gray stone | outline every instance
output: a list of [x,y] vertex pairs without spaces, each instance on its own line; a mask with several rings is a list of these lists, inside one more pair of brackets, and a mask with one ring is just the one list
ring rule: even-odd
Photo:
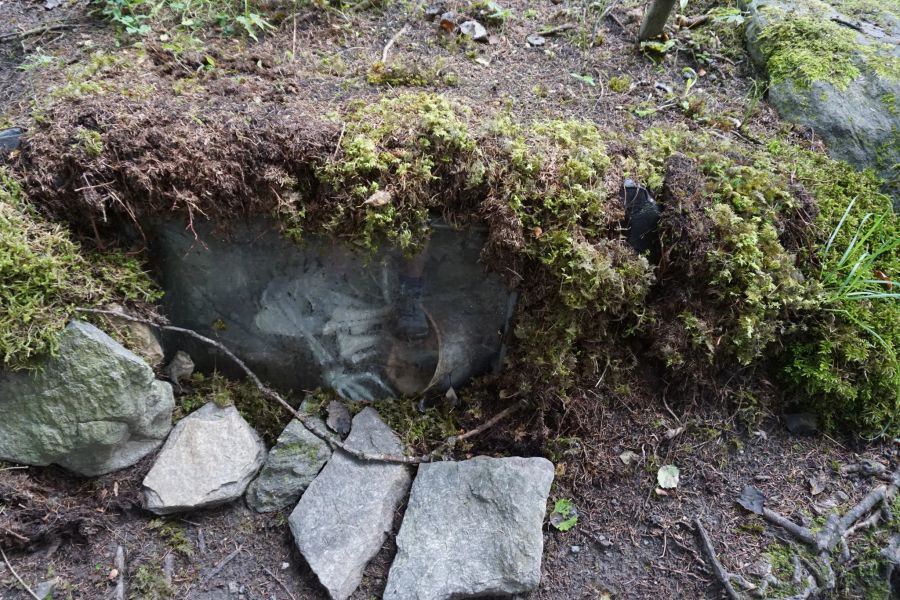
[[97,476],[130,466],[158,448],[170,430],[174,399],[169,384],[155,379],[152,369],[141,359],[94,326],[73,320],[61,334],[58,357],[46,359],[38,372],[0,372],[0,459],[32,465],[58,464],[79,475]]
[[[126,342],[131,349],[148,363],[153,368],[159,367],[164,359],[164,352],[156,336],[148,325],[114,317],[109,315],[110,320],[123,330],[127,340]],[[127,310],[123,306],[116,304],[107,305],[106,310],[128,314]]]
[[543,541],[542,531],[547,499],[554,474],[553,464],[542,458],[492,458],[480,457],[468,461],[425,464],[420,466],[397,540],[397,554],[389,574],[384,600],[443,600],[526,593],[535,589],[540,582]]
[[474,41],[479,42],[486,42],[488,39],[488,33],[484,26],[478,22],[473,20],[468,20],[459,25],[459,30],[460,34],[468,36]]
[[[290,517],[289,523],[298,548],[333,600],[343,600],[349,597],[360,583],[365,566],[379,551],[391,528],[395,512],[410,487],[410,473],[404,465],[361,461],[337,450],[317,478],[311,483]],[[354,418],[351,432],[345,443],[351,447],[371,453],[402,454],[400,439],[381,420],[375,410],[367,407]]]
[[248,488],[246,499],[249,506],[257,512],[273,512],[294,506],[331,456],[331,450],[325,442],[310,432],[300,421],[295,419],[290,422],[279,437],[276,444],[270,451],[265,464],[259,476]]
[[234,406],[220,407],[211,402],[178,422],[159,454],[155,463],[143,481],[145,505],[148,510],[161,515],[220,505],[241,497],[265,461],[265,448],[259,436],[240,415]]
[[[769,85],[768,100],[784,119],[812,128],[825,143],[830,155],[861,168],[871,167],[887,180],[896,175],[891,168],[900,161],[900,118],[893,103],[885,99],[900,97],[900,81],[885,75],[879,75],[863,65],[859,77],[849,83],[846,89],[841,89],[825,81],[813,81],[807,87],[788,80]],[[744,0],[750,15],[745,29],[748,49],[755,62],[765,69],[766,59],[761,48],[760,35],[768,26],[780,19],[790,19],[805,14],[828,21],[833,20],[856,24],[855,36],[858,43],[871,49],[884,61],[900,59],[900,21],[886,9],[883,16],[889,20],[878,26],[861,21],[840,12],[841,1],[832,0],[833,7],[820,3],[814,5],[787,0]],[[853,60],[862,65],[867,60],[861,54]]]

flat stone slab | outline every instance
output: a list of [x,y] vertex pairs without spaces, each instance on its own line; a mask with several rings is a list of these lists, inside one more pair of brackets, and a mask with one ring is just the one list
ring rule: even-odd
[[[309,486],[288,520],[298,548],[333,600],[346,600],[359,585],[366,565],[380,550],[392,526],[396,510],[409,489],[411,478],[407,467],[403,465],[361,461],[337,450],[319,475]],[[351,432],[345,444],[370,453],[403,454],[403,449],[399,438],[380,418],[374,409],[366,408],[353,419]]]
[[536,589],[540,582],[543,545],[542,529],[548,496],[554,475],[554,465],[544,458],[495,458],[479,457],[468,461],[422,464],[412,488],[408,507],[397,540],[398,551],[390,572],[383,600],[445,600],[526,593]]
[[270,450],[264,466],[257,479],[253,481],[247,491],[246,499],[249,506],[257,512],[273,512],[294,506],[331,456],[332,452],[328,444],[310,432],[300,421],[295,419],[290,422],[279,437],[275,446]]
[[160,515],[186,511],[223,504],[241,497],[264,463],[265,447],[257,432],[242,418],[234,406],[220,407],[210,402],[177,423],[143,482],[145,505],[148,510]]
[[170,431],[174,399],[170,384],[155,379],[152,369],[140,358],[91,324],[73,320],[60,336],[58,356],[44,360],[37,371],[0,372],[0,459],[25,464],[42,466],[54,463],[82,476],[97,476],[130,466],[158,448]]

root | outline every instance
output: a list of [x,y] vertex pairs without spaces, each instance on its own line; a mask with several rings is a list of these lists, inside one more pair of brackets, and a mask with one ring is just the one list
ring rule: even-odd
[[[786,541],[792,548],[792,560],[794,571],[791,583],[796,589],[807,583],[801,592],[791,597],[792,600],[805,600],[824,590],[836,589],[836,575],[831,562],[834,549],[841,547],[840,561],[845,562],[850,559],[848,537],[857,531],[875,526],[889,509],[889,503],[900,488],[900,467],[890,476],[889,484],[876,487],[858,503],[842,515],[831,513],[821,531],[813,532],[810,528],[797,524],[780,514],[765,507],[763,494],[751,486],[746,487],[737,501],[743,508],[761,516],[767,521],[783,530],[795,541],[806,545],[817,557],[817,561],[811,560],[798,551],[792,541]],[[730,583],[736,577],[725,571],[715,556],[708,536],[697,519],[696,524],[701,535],[705,552],[713,563],[715,574],[732,599],[741,599]],[[758,597],[764,597],[769,583],[781,585],[776,578],[769,576],[754,594]],[[887,557],[894,555],[893,547],[881,551]]]
[[219,350],[235,363],[265,397],[277,403],[285,410],[304,424],[309,431],[327,443],[333,449],[341,450],[360,460],[372,462],[381,462],[401,464],[419,464],[432,462],[446,451],[453,448],[457,442],[479,435],[523,407],[523,401],[515,404],[502,411],[474,430],[455,436],[451,436],[428,454],[416,456],[405,456],[365,452],[352,447],[322,428],[317,419],[295,409],[277,392],[263,383],[261,379],[239,358],[224,345],[193,330],[164,324],[114,311],[98,309],[78,308],[78,312],[110,316],[150,326],[158,329],[187,335]]

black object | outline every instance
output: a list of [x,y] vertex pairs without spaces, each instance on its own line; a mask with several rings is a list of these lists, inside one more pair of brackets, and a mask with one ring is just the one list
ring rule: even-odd
[[12,128],[4,129],[0,130],[0,158],[6,158],[10,153],[19,148],[23,129],[18,127],[14,127]]
[[626,179],[623,185],[622,197],[625,213],[625,226],[627,230],[627,243],[639,253],[650,251],[653,255],[658,247],[658,241],[657,228],[660,217],[660,211],[658,206],[647,189],[630,179]]

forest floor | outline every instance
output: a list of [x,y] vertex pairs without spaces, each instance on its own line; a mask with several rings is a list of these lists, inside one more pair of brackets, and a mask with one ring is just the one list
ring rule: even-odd
[[[754,132],[778,133],[808,147],[818,144],[811,133],[781,121],[760,97],[762,85],[742,46],[738,27],[714,22],[676,34],[677,44],[662,62],[654,62],[636,48],[638,1],[612,2],[608,15],[576,0],[506,1],[489,29],[490,42],[477,43],[445,34],[411,5],[396,2],[383,9],[344,12],[294,4],[282,10],[274,30],[252,44],[245,35],[199,39],[189,34],[154,33],[144,38],[146,53],[139,56],[132,42],[89,11],[97,6],[75,0],[47,9],[43,0],[0,0],[0,34],[56,26],[45,31],[0,41],[0,127],[18,124],[98,52],[127,56],[134,88],[149,82],[171,86],[173,94],[190,94],[192,85],[214,88],[219,82],[197,78],[198,65],[217,63],[244,77],[241,88],[220,87],[236,107],[296,95],[338,110],[352,100],[374,99],[391,87],[376,64],[387,54],[389,64],[405,66],[401,78],[421,78],[416,87],[463,99],[478,113],[507,109],[522,117],[580,116],[611,130],[636,132],[659,122],[678,122],[722,136],[754,137]],[[724,594],[695,534],[695,518],[703,522],[726,569],[751,579],[763,558],[775,564],[784,553],[782,535],[735,503],[747,484],[762,490],[768,507],[801,523],[816,525],[829,510],[845,511],[880,483],[877,478],[849,474],[846,467],[871,459],[893,470],[898,462],[896,445],[787,432],[781,414],[757,413],[749,428],[739,401],[711,409],[688,398],[657,396],[650,385],[607,395],[590,388],[577,391],[572,401],[589,399],[596,408],[596,427],[589,436],[569,436],[576,425],[563,416],[548,435],[558,474],[550,500],[570,499],[578,509],[578,525],[564,533],[546,525],[542,583],[532,599],[671,598],[719,598]],[[109,598],[115,593],[115,548],[124,547],[130,598],[167,597],[157,589],[167,555],[173,555],[172,598],[320,599],[326,597],[291,542],[285,514],[257,515],[240,504],[159,521],[140,507],[140,482],[152,463],[151,456],[131,469],[92,480],[76,479],[55,468],[0,467],[0,530],[9,561],[0,565],[0,599],[28,598],[11,570],[31,586],[58,577],[55,600]],[[354,600],[380,597],[393,553],[393,536],[369,567]],[[526,454],[536,449],[508,443],[517,433],[503,423],[475,441],[470,453]],[[836,598],[868,597],[860,582],[871,575],[871,551],[865,560],[846,566]],[[657,470],[675,464],[681,472],[677,491],[657,492]],[[541,31],[546,43],[532,48],[525,38]],[[697,84],[687,90],[684,68],[698,73]],[[690,15],[702,15],[710,6],[688,5]],[[745,122],[739,134],[731,124]],[[865,539],[872,547],[883,540]]]

